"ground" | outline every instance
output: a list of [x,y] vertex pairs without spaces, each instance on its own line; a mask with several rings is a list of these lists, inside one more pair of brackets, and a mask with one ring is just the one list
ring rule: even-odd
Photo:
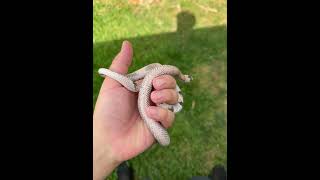
[[[109,67],[113,58],[120,49],[123,40],[128,40],[133,44],[134,52],[133,63],[128,72],[131,72],[151,63],[158,62],[162,64],[169,64],[177,66],[183,73],[192,75],[194,79],[189,85],[178,81],[184,96],[184,109],[176,115],[174,126],[169,131],[171,138],[171,145],[165,148],[156,145],[141,155],[129,161],[133,165],[136,179],[142,179],[148,176],[154,180],[161,179],[169,180],[174,179],[187,179],[194,175],[207,175],[214,165],[219,164],[226,166],[227,158],[227,119],[226,115],[227,95],[227,38],[226,1],[222,0],[179,0],[162,0],[152,4],[130,4],[125,0],[94,0],[94,21],[93,25],[94,39],[93,43],[94,49],[94,63],[93,72],[94,90],[93,99],[95,103],[100,86],[103,80],[97,73],[99,67]],[[117,175],[113,174],[106,179],[115,179]]]

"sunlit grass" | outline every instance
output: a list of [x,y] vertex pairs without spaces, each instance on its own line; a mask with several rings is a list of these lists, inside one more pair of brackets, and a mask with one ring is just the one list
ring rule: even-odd
[[[130,72],[151,63],[156,62],[175,65],[186,74],[190,74],[196,79],[190,84],[183,84],[178,81],[183,92],[185,101],[183,111],[177,114],[174,125],[169,131],[172,142],[169,147],[165,148],[156,145],[144,153],[130,161],[135,171],[136,179],[142,179],[147,176],[153,179],[187,179],[194,175],[207,175],[212,167],[216,164],[226,165],[227,156],[226,129],[226,80],[227,76],[226,23],[226,2],[221,0],[175,1],[161,1],[160,3],[147,6],[130,5],[124,0],[116,1],[94,0],[94,93],[93,97],[95,102],[99,89],[103,79],[97,75],[98,67],[108,67],[119,50],[123,40],[128,40],[133,43],[134,53],[134,59]],[[177,14],[186,11],[192,13],[197,21],[192,29],[177,33]],[[108,179],[115,179],[116,175],[114,174]]]

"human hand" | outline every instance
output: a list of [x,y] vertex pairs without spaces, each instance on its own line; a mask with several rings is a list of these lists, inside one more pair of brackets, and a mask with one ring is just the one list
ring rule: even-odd
[[[122,162],[138,155],[150,147],[155,141],[153,136],[140,116],[137,105],[138,93],[135,93],[128,90],[116,81],[110,78],[106,77],[102,85],[96,104],[93,117],[93,168],[94,180],[98,179],[102,179],[109,174]],[[176,87],[176,82],[174,78],[168,75],[164,75],[158,77],[153,80],[153,84],[154,90],[151,94],[151,101],[155,104],[165,103],[170,104],[176,104],[178,101],[178,95],[175,89]],[[131,44],[127,41],[124,41],[120,52],[114,59],[109,69],[120,74],[126,74],[132,61],[133,52]],[[168,110],[156,106],[152,106],[147,109],[147,113],[149,117],[161,123],[166,128],[170,128],[174,120],[174,113]]]

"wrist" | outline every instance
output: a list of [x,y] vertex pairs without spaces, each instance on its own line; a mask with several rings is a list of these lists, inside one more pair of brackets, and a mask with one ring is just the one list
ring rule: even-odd
[[94,150],[93,155],[93,180],[101,180],[105,179],[108,175],[110,175],[115,168],[121,163],[119,162],[117,162],[112,156],[109,151],[106,151]]
[[121,162],[115,159],[115,156],[110,147],[108,143],[104,141],[101,141],[99,137],[96,132],[94,132],[93,139],[93,180],[102,180],[110,174]]

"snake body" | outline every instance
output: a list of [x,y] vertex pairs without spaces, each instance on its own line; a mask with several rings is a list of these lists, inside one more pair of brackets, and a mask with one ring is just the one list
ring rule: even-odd
[[[170,137],[168,133],[164,127],[159,123],[152,119],[147,116],[146,109],[148,107],[151,105],[150,101],[150,97],[152,89],[152,80],[157,77],[163,75],[170,75],[178,78],[185,82],[189,82],[192,80],[191,76],[182,74],[182,73],[177,67],[170,65],[162,65],[158,63],[154,63],[146,66],[132,73],[125,75],[120,74],[104,68],[100,68],[98,72],[103,77],[109,77],[117,81],[130,91],[135,92],[139,92],[138,99],[138,109],[141,117],[146,124],[148,128],[160,145],[165,146],[170,145]],[[177,84],[176,88],[179,98],[178,103],[174,105],[166,104],[167,103],[157,104],[157,106],[170,110],[176,113],[182,110],[183,97],[181,91]],[[139,86],[136,82],[142,79],[142,82]]]

